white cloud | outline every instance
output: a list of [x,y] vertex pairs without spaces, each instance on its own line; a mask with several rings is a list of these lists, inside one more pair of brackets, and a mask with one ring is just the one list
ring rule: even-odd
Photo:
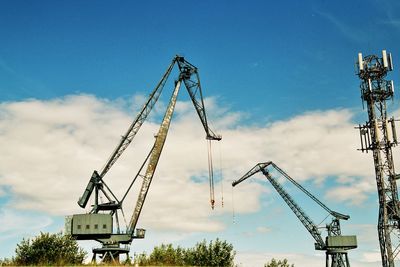
[[49,217],[44,215],[28,214],[24,214],[20,212],[6,208],[5,209],[1,208],[0,211],[0,241],[3,240],[3,241],[22,234],[26,235],[30,235],[34,232],[35,233],[50,225],[52,223],[52,219]]
[[[75,202],[84,189],[93,170],[102,166],[129,125],[132,117],[123,107],[132,105],[121,100],[111,101],[87,95],[77,95],[51,100],[30,100],[0,104],[0,145],[2,149],[0,160],[0,186],[8,186],[13,197],[7,206],[23,210],[37,210],[59,215],[81,212]],[[223,141],[213,146],[216,171],[223,166],[225,192],[230,192],[230,183],[241,176],[258,162],[272,160],[298,181],[309,179],[322,182],[329,176],[340,176],[338,187],[327,194],[328,199],[334,198],[339,201],[349,201],[356,204],[374,189],[374,180],[370,179],[373,172],[372,164],[356,150],[359,140],[351,121],[352,113],[348,110],[314,111],[283,121],[274,122],[267,125],[249,126],[240,122],[246,115],[218,107],[215,99],[207,99],[206,103],[209,119],[223,137]],[[194,110],[189,102],[179,102],[163,152],[138,226],[181,231],[219,231],[226,226],[217,218],[232,211],[231,197],[225,197],[225,209],[210,210],[207,177],[207,151],[204,131]],[[106,181],[118,196],[122,195],[147,153],[158,129],[158,122],[150,122],[145,124],[131,145],[106,177]],[[235,188],[235,213],[255,212],[260,209],[260,195],[266,190],[260,184],[248,182]],[[128,220],[136,198],[135,188],[126,201],[125,210]],[[365,185],[355,190],[350,190],[352,183],[340,184],[344,177],[357,177],[356,182]],[[216,194],[220,199],[220,184],[216,184]],[[203,179],[204,183],[191,180],[194,176]],[[132,102],[136,103],[140,97],[135,97]]]
[[374,251],[376,252],[371,252],[363,253],[363,258],[365,262],[377,263],[379,264],[381,260],[381,255],[380,251]]
[[5,197],[6,196],[6,192],[4,188],[0,187],[0,197]]
[[267,227],[261,226],[256,229],[258,231],[256,232],[262,233],[266,233],[270,231],[271,231],[271,229]]
[[[362,182],[355,182],[347,185],[342,186],[338,186],[332,189],[327,192],[326,196],[329,200],[334,201],[340,200],[341,201],[346,201],[348,200],[351,204],[356,205],[361,205],[367,198],[368,197],[366,193],[372,191],[376,188],[374,187],[373,187],[372,183],[364,181],[360,181]],[[357,186],[353,186],[356,184],[357,183]]]
[[[80,95],[46,101],[32,100],[0,104],[0,143],[3,149],[3,155],[0,159],[0,185],[9,187],[12,197],[7,206],[23,210],[36,210],[58,215],[63,215],[79,212],[76,201],[84,189],[93,169],[102,166],[130,122],[129,116],[114,102],[85,95]],[[211,212],[208,202],[208,183],[197,183],[190,180],[191,176],[204,176],[206,181],[207,166],[206,149],[203,130],[193,111],[187,116],[178,117],[172,126],[139,224],[149,227],[186,231],[219,231],[225,227],[211,215],[222,211]],[[153,134],[157,132],[158,124],[150,122],[144,125],[132,145],[134,152],[128,149],[106,178],[107,183],[113,188],[118,196],[122,195],[148,151],[154,139]],[[256,211],[258,204],[257,199],[262,187],[255,185],[248,185],[239,194],[252,208],[238,203],[236,209],[240,212]],[[126,202],[127,217],[137,196],[130,193]],[[179,102],[177,109],[187,114],[188,103]],[[251,190],[252,194],[246,195],[246,189]],[[224,205],[231,204],[228,197]]]

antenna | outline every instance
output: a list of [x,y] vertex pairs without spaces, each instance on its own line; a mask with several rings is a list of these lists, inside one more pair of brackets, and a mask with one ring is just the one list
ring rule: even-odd
[[358,63],[359,69],[361,72],[364,68],[363,63],[362,53],[358,53]]
[[384,68],[388,68],[389,64],[388,65],[388,60],[386,50],[382,50],[382,56],[383,66]]
[[392,71],[393,69],[393,65],[391,52],[390,54],[389,52],[388,57],[389,71]]

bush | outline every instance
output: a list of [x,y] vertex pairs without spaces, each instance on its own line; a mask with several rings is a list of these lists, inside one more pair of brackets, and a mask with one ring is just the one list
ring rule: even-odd
[[211,240],[208,246],[205,240],[196,244],[194,248],[184,249],[180,247],[174,248],[172,244],[156,246],[148,257],[146,253],[135,255],[134,262],[142,266],[156,265],[157,266],[234,266],[233,262],[235,254],[233,250],[233,246],[224,241],[218,239],[214,242]]
[[276,259],[272,258],[271,262],[266,263],[264,266],[265,267],[294,267],[293,263],[291,266],[288,262],[287,259],[283,259],[282,261],[280,260],[277,261]]
[[16,265],[15,262],[14,258],[10,259],[6,258],[2,259],[0,259],[0,266],[12,266]]
[[42,233],[40,235],[32,239],[23,239],[20,244],[17,245],[16,251],[16,255],[13,262],[17,265],[70,265],[81,264],[86,256],[86,252],[78,246],[77,241],[69,236],[63,235],[60,233],[56,234]]

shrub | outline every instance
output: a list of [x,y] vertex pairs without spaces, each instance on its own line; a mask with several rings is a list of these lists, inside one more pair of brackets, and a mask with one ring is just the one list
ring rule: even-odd
[[16,255],[13,262],[17,265],[70,265],[81,264],[86,256],[86,252],[78,246],[77,241],[71,237],[60,233],[56,234],[40,233],[40,235],[32,239],[23,239],[17,246],[16,251]]
[[134,262],[142,266],[156,265],[159,266],[234,266],[233,262],[235,254],[233,250],[233,246],[225,241],[222,241],[216,238],[216,241],[211,241],[207,244],[205,240],[196,244],[193,248],[184,249],[180,247],[174,248],[172,244],[156,246],[148,257],[146,253],[143,253],[135,256]]
[[272,258],[272,260],[264,265],[264,267],[294,267],[294,265],[292,264],[290,265],[287,260],[288,259],[279,260],[277,261],[276,259]]

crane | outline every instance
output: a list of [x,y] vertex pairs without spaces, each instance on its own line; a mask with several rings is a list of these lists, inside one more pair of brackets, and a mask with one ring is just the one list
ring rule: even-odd
[[[206,133],[206,140],[211,141],[215,140],[219,141],[223,138],[211,130],[208,124],[203,98],[198,69],[187,61],[181,56],[177,55],[173,59],[161,79],[152,92],[142,108],[125,133],[100,172],[94,171],[82,195],[77,202],[80,207],[85,208],[94,191],[94,203],[89,213],[85,214],[76,214],[66,217],[66,233],[80,240],[95,240],[101,243],[102,247],[93,249],[93,262],[99,254],[103,260],[119,261],[120,254],[128,254],[130,245],[133,239],[145,237],[145,230],[136,226],[152,181],[167,135],[181,85],[184,84],[199,116]],[[175,65],[178,65],[179,71],[178,77],[175,81],[175,86],[153,145],[151,149],[122,198],[118,199],[103,179],[106,174],[130,144],[155,105]],[[119,211],[124,217],[123,203],[133,185],[139,176],[143,179],[130,221],[125,231],[121,231],[119,220]],[[101,196],[105,198],[105,202],[101,202]],[[147,167],[142,175],[142,173],[147,163]]]
[[[356,235],[346,236],[341,235],[340,220],[348,220],[350,216],[334,211],[330,209],[291,177],[275,164],[271,161],[259,163],[239,179],[232,183],[233,187],[260,171],[268,180],[294,213],[311,235],[315,241],[315,249],[326,251],[326,267],[328,267],[331,258],[331,267],[349,267],[350,265],[347,254],[347,250],[354,249],[357,247]],[[268,167],[272,168],[280,173],[285,178],[298,188],[333,217],[332,222],[326,225],[328,235],[324,241],[318,228],[318,227],[304,211],[294,200],[278,181],[272,176]]]

